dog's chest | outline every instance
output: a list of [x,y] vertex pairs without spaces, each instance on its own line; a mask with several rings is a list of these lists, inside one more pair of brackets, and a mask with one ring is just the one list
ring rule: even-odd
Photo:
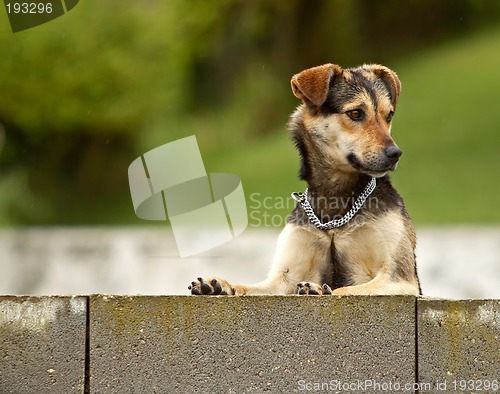
[[384,253],[382,249],[384,242],[380,238],[377,232],[372,231],[368,228],[363,227],[349,230],[331,230],[329,234],[331,238],[331,264],[336,266],[332,269],[346,279],[348,282],[357,283],[362,283],[373,278],[381,267]]

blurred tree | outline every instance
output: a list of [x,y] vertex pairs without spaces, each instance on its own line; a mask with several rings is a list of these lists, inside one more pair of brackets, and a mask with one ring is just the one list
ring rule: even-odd
[[86,0],[67,15],[41,27],[19,33],[0,33],[0,45],[3,55],[0,64],[0,121],[5,127],[5,145],[0,157],[0,223],[79,223],[131,221],[133,217],[128,199],[126,166],[142,152],[201,126],[208,146],[215,151],[229,144],[244,142],[275,129],[294,102],[288,87],[290,75],[306,67],[331,61],[347,66],[363,62],[389,62],[420,47],[499,21],[500,2],[493,0],[398,1],[394,0],[253,0],[218,0],[214,2],[174,0],[108,1]]

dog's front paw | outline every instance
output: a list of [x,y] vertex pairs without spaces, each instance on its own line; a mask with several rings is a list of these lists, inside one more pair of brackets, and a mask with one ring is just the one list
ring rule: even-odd
[[192,295],[230,295],[234,294],[234,290],[229,283],[223,280],[216,278],[206,279],[198,277],[196,281],[192,281],[188,288],[191,292]]
[[330,287],[326,284],[320,285],[315,283],[307,282],[299,282],[297,285],[297,294],[302,295],[331,295],[332,291]]

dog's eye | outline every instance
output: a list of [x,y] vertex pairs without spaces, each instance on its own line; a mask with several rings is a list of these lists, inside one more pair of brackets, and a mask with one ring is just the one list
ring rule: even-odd
[[386,119],[389,124],[392,120],[394,113],[394,111],[390,111],[388,117],[387,115],[387,119]]
[[356,110],[347,111],[346,113],[352,120],[356,121],[360,121],[364,119],[364,113],[363,111],[359,109],[354,109]]

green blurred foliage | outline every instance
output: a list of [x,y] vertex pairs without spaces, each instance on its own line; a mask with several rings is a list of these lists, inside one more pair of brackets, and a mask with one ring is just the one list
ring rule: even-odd
[[[436,95],[431,107],[426,107],[433,88],[424,89],[412,67],[430,50],[444,51],[447,46],[475,31],[499,23],[500,2],[493,0],[400,1],[394,0],[273,0],[218,0],[214,2],[173,0],[109,1],[85,0],[66,15],[40,27],[14,34],[6,29],[0,31],[0,162],[0,224],[71,224],[142,223],[134,216],[128,191],[127,166],[143,152],[180,137],[196,134],[208,170],[232,172],[241,176],[246,193],[277,198],[303,186],[296,180],[297,158],[286,134],[285,121],[297,102],[289,90],[290,75],[304,68],[331,61],[347,66],[365,62],[377,62],[401,66],[405,94],[413,90],[414,99],[401,106],[436,111],[443,96]],[[429,208],[433,215],[416,215],[421,222],[469,220],[472,215],[439,214],[442,210]],[[418,179],[426,179],[421,160],[436,160],[423,148],[411,153],[414,158],[423,155],[408,167]],[[437,202],[423,195],[411,201],[418,213]],[[446,97],[447,85],[444,78],[431,83]],[[429,123],[414,125],[432,127],[437,118],[424,113],[420,116]],[[410,144],[420,146],[428,141],[414,136]],[[270,211],[285,215],[288,208],[277,208]],[[0,13],[0,25],[6,26],[6,16]],[[450,126],[446,139],[457,132]],[[412,122],[411,117],[401,115],[401,121]],[[454,60],[460,64],[467,59],[465,55]],[[445,190],[440,195],[439,203],[448,196]],[[451,75],[445,65],[439,72]],[[451,152],[449,160],[461,160]],[[481,61],[490,62],[486,55]]]
[[496,209],[500,201],[500,185],[495,174],[500,168],[500,136],[498,122],[493,114],[500,113],[500,25],[453,43],[438,47],[421,55],[401,61],[399,77],[405,82],[393,131],[405,152],[401,165],[393,177],[405,199],[417,223],[439,224],[444,223],[458,224],[463,223],[500,223],[500,210]]

